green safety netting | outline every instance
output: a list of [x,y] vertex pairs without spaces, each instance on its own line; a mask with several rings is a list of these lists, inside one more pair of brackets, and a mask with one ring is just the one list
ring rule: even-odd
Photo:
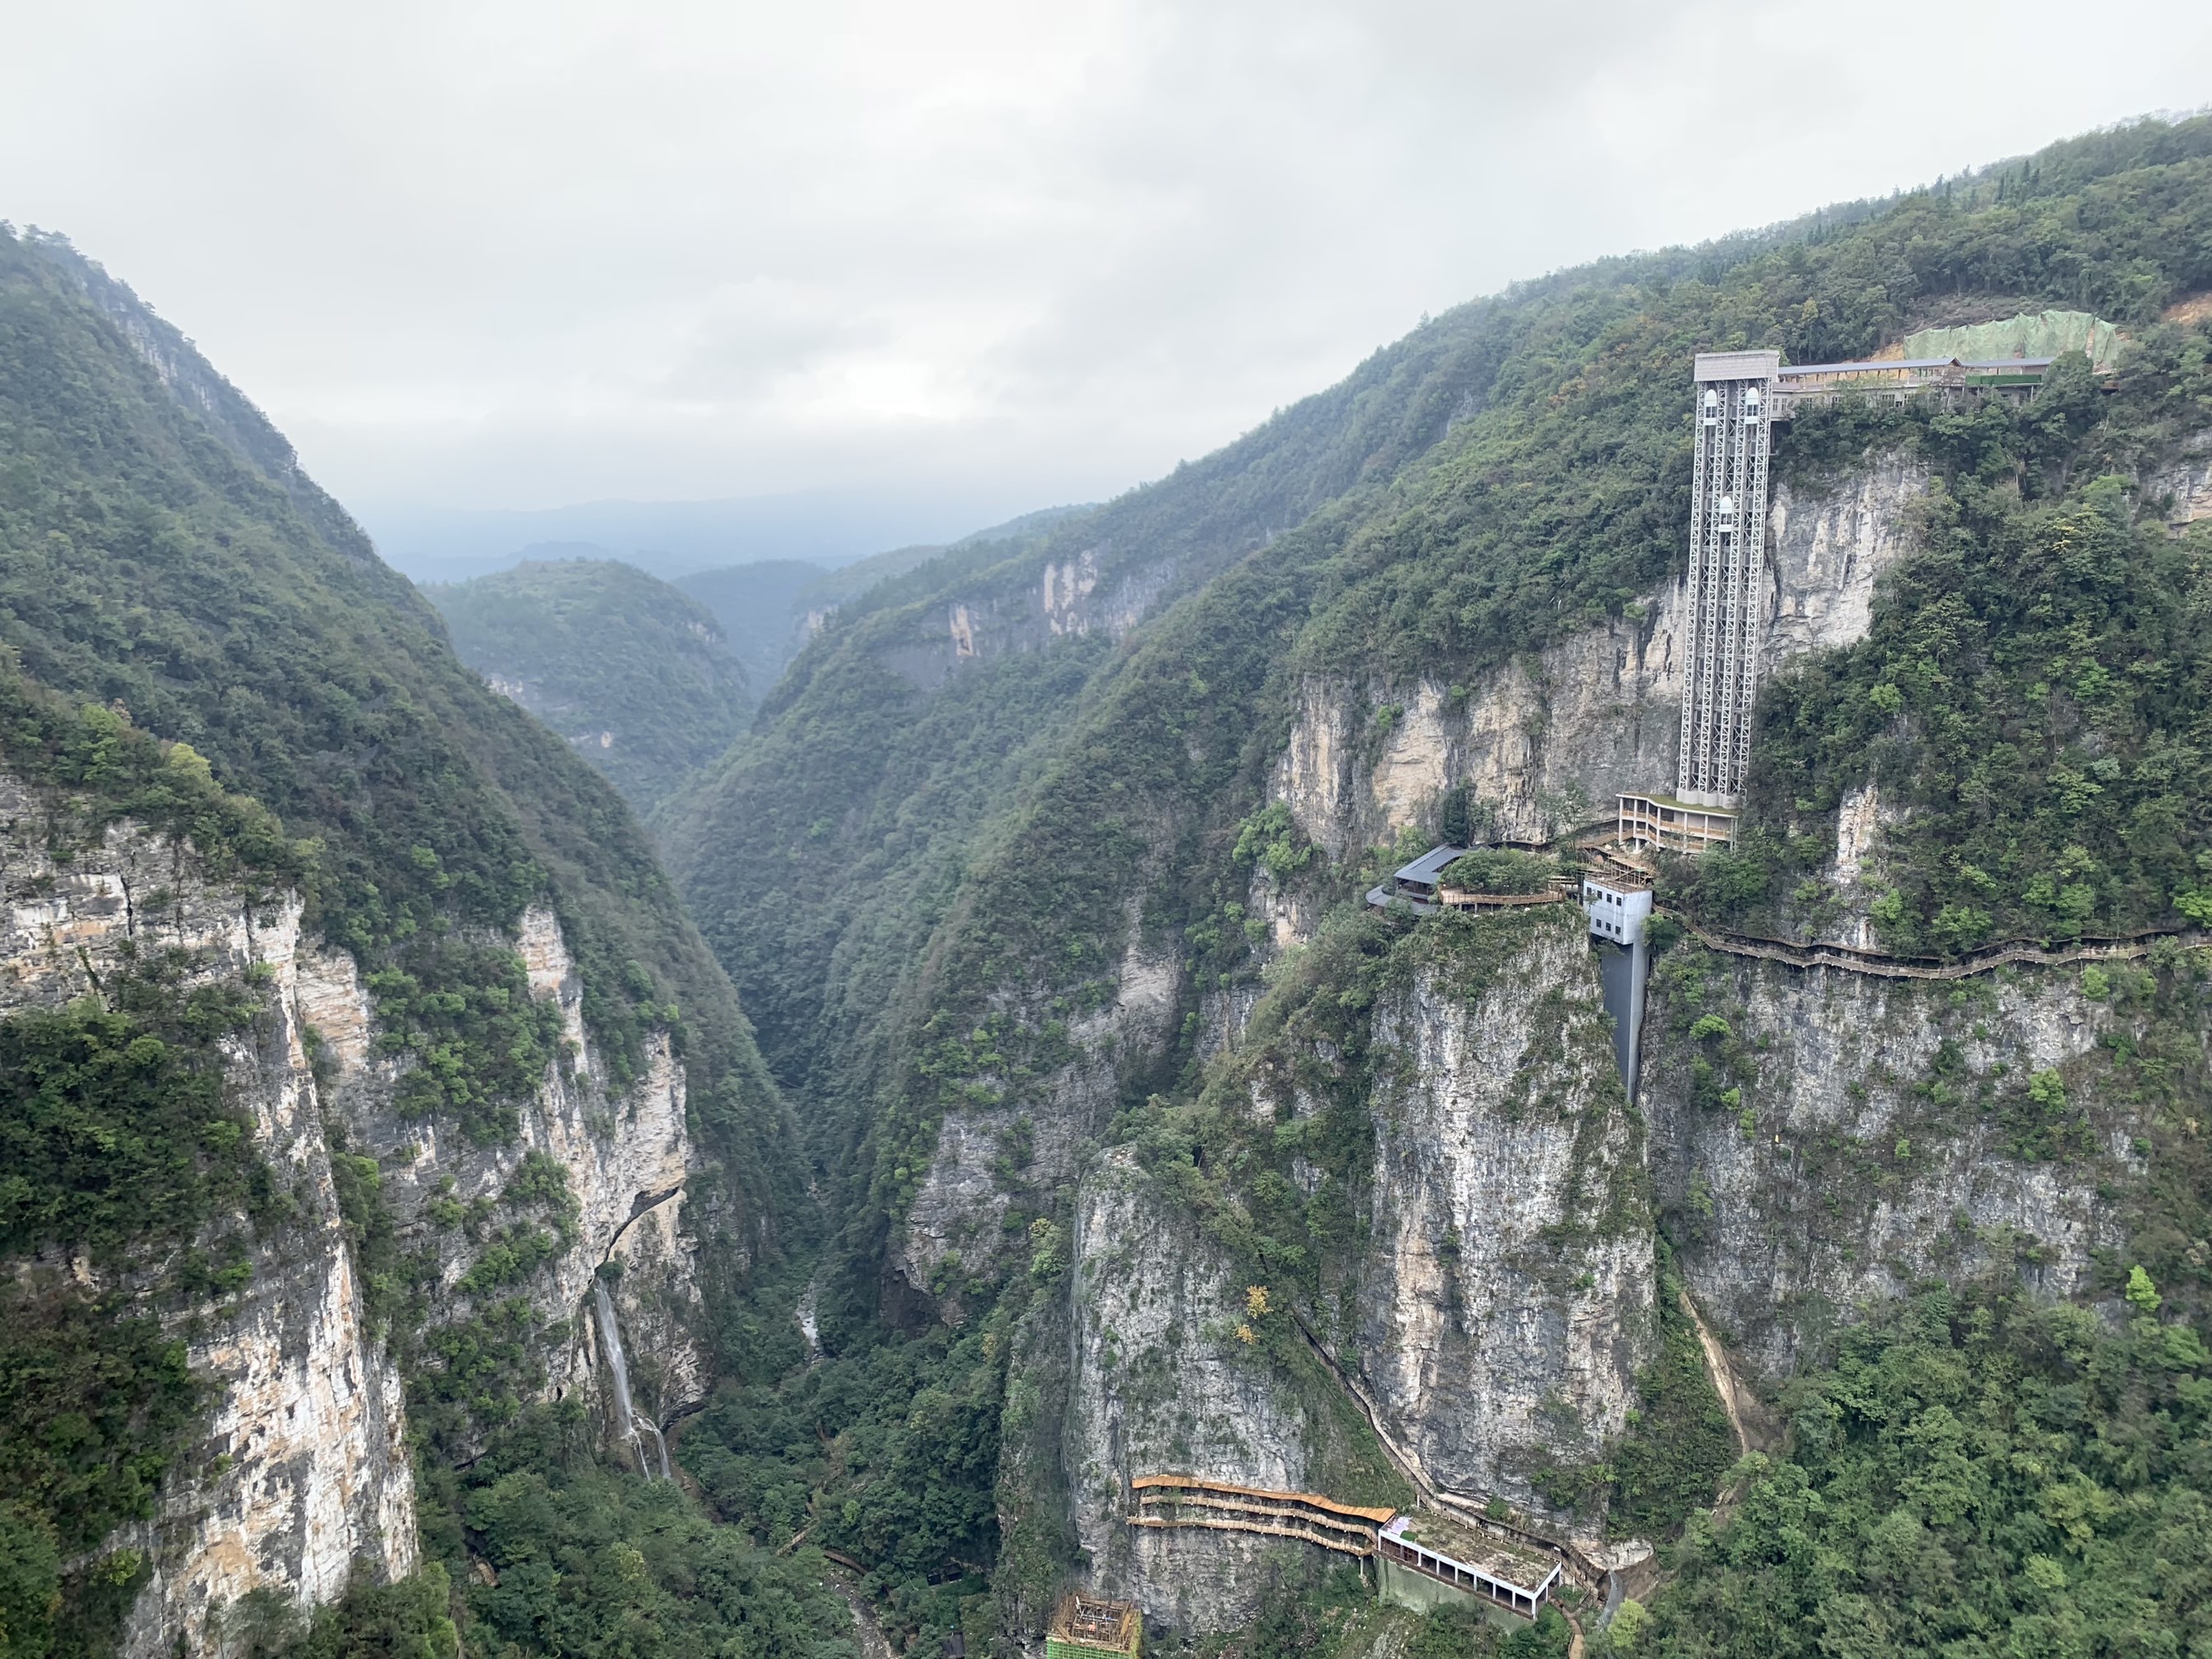
[[1947,328],[1925,330],[1907,336],[1902,345],[1905,358],[1956,358],[1971,362],[2018,357],[2053,357],[2086,351],[2098,372],[2109,371],[2115,364],[2121,338],[2116,326],[2083,311],[2050,310],[2021,314],[2008,319]]

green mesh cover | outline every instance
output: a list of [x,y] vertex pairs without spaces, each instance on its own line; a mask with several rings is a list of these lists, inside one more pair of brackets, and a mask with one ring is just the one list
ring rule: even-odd
[[2120,339],[2116,326],[2084,312],[2053,310],[2018,315],[2011,319],[1950,328],[1927,330],[1908,335],[1902,345],[1906,358],[1956,358],[1969,362],[2021,357],[2054,357],[2086,351],[2098,372],[2108,371],[2115,365]]

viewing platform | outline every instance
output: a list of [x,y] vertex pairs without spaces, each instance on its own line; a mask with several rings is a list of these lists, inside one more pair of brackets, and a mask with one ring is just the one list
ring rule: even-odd
[[1256,1488],[1182,1474],[1149,1474],[1133,1478],[1131,1527],[1235,1532],[1297,1540],[1363,1560],[1376,1559],[1376,1585],[1383,1598],[1419,1611],[1455,1603],[1533,1620],[1563,1577],[1564,1568],[1553,1556],[1474,1520],[1456,1521],[1426,1510],[1409,1515],[1390,1508],[1346,1504],[1317,1494]]
[[1440,845],[1398,869],[1389,881],[1368,890],[1366,902],[1378,908],[1397,902],[1407,903],[1417,915],[1434,915],[1442,906],[1438,892],[1443,872],[1469,849],[1457,846]]
[[1693,856],[1731,843],[1738,824],[1738,812],[1731,807],[1699,804],[1671,796],[1623,793],[1618,797],[1617,838],[1620,844],[1629,848],[1658,848]]
[[1401,902],[1418,915],[1431,915],[1445,909],[1474,913],[1512,909],[1563,902],[1575,898],[1579,886],[1572,876],[1562,875],[1548,878],[1539,890],[1528,893],[1491,892],[1453,884],[1445,876],[1450,866],[1473,849],[1444,844],[1432,848],[1396,871],[1389,881],[1367,890],[1366,902],[1378,908]]
[[1947,358],[1883,359],[1779,368],[1775,373],[1769,403],[1769,418],[1776,422],[1789,421],[1798,409],[1819,407],[1848,395],[1899,404],[1929,396],[1952,402],[1994,394],[2024,400],[2039,390],[2055,358],[2024,357],[1973,362]]
[[1528,1620],[1534,1620],[1563,1576],[1562,1565],[1540,1553],[1473,1527],[1425,1513],[1417,1516],[1399,1515],[1380,1532],[1376,1546],[1383,1575],[1382,1590],[1387,1597],[1416,1607],[1435,1605],[1439,1599],[1426,1585],[1445,1587]]
[[1316,1494],[1254,1488],[1173,1474],[1135,1476],[1131,1482],[1135,1507],[1128,1523],[1136,1528],[1182,1528],[1240,1532],[1299,1540],[1346,1555],[1365,1558],[1376,1553],[1377,1533],[1396,1516],[1395,1509],[1346,1505]]

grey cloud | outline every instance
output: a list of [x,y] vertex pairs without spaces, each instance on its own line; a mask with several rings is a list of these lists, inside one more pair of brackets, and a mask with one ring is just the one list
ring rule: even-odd
[[2027,43],[2076,40],[2080,11],[2056,2],[1731,0],[1543,7],[1411,0],[894,3],[532,3],[514,0],[299,7],[267,0],[91,0],[10,17],[10,98],[0,106],[0,215],[64,230],[179,324],[295,438],[309,466],[346,500],[369,505],[523,509],[599,496],[711,498],[811,489],[892,495],[926,482],[991,514],[1109,493],[1233,437],[1436,309],[1605,252],[1699,239],[1994,159],[2097,123],[2203,100],[2212,19],[2194,0],[2119,0],[2100,15],[2101,38],[2158,42],[2156,51],[2069,52],[2019,98]]

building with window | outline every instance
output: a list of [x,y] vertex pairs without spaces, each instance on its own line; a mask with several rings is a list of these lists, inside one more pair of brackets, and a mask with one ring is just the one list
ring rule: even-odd
[[1369,903],[1379,907],[1402,901],[1419,915],[1434,914],[1440,907],[1439,890],[1443,871],[1469,850],[1459,846],[1437,846],[1397,870],[1389,882],[1370,890],[1366,896]]
[[1601,997],[1607,1009],[1613,1017],[1615,1055],[1619,1072],[1632,1097],[1635,1091],[1640,1054],[1640,1034],[1649,964],[1646,928],[1653,911],[1654,896],[1649,882],[1625,872],[1585,875],[1581,890],[1593,948],[1600,954]]

